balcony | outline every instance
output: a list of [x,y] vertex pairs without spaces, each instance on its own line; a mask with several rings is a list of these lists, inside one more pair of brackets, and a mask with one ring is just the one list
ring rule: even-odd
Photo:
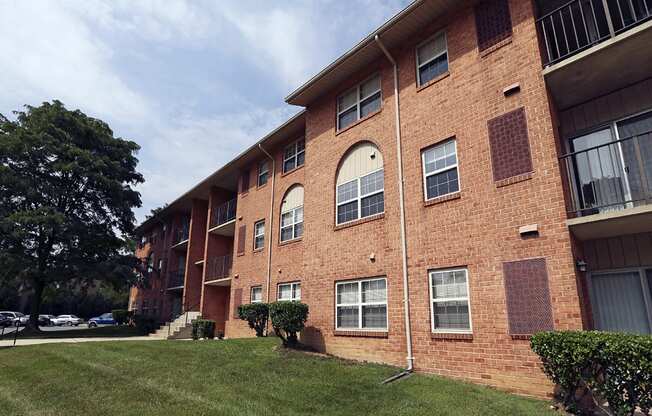
[[169,273],[169,278],[167,288],[169,290],[176,290],[183,289],[184,285],[185,275],[185,270],[176,270]]
[[188,242],[189,236],[189,226],[185,225],[175,230],[173,235],[172,244],[172,248],[177,249],[185,249]]
[[233,258],[230,254],[226,256],[222,256],[210,258],[208,259],[204,283],[208,285],[219,285],[226,286],[230,285],[230,282],[232,274],[232,268]]
[[652,64],[652,0],[573,0],[539,18],[537,24],[542,43],[544,66],[544,76],[559,109],[563,110],[586,100],[618,89],[649,77]]
[[236,205],[237,200],[234,198],[220,205],[216,206],[211,209],[209,232],[225,236],[233,236],[235,229]]
[[[604,138],[608,128],[601,132],[597,132],[594,137],[601,135],[603,143],[570,153],[561,157],[561,166],[569,180],[569,188],[571,192],[570,211],[571,218],[567,222],[574,235],[581,240],[611,237],[621,235],[652,231],[652,129],[635,135],[614,140]],[[644,115],[629,123],[639,123],[638,127],[647,124],[652,127],[652,116]]]

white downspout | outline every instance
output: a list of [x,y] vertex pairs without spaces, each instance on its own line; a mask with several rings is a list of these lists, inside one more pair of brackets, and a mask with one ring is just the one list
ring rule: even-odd
[[[396,137],[399,190],[400,218],[400,224],[403,280],[405,331],[406,336],[407,358],[407,368],[405,373],[409,373],[413,370],[414,360],[412,349],[412,342],[410,316],[408,275],[407,262],[407,252],[404,197],[404,186],[402,156],[399,101],[398,74],[398,67],[396,62],[382,42],[377,34],[374,39],[393,67],[394,90]],[[387,380],[386,383],[404,375],[404,372]]]
[[[273,228],[274,199],[275,191],[275,161],[273,157],[264,149],[259,142],[258,146],[261,151],[270,159],[272,164],[271,175],[271,192],[270,201],[269,224],[268,232],[265,233],[271,237]],[[271,269],[272,247],[271,238],[266,242],[268,247],[267,272],[266,299],[266,303],[270,302]]]

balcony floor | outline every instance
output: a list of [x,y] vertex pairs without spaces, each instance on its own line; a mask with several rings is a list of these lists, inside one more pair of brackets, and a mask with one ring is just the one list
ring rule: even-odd
[[235,224],[236,220],[234,219],[223,224],[213,227],[208,230],[209,233],[213,233],[218,235],[227,236],[234,236],[235,230]]
[[581,241],[599,239],[631,234],[647,232],[652,232],[652,205],[644,205],[636,207],[615,211],[596,214],[579,217],[567,220],[567,224],[573,235]]

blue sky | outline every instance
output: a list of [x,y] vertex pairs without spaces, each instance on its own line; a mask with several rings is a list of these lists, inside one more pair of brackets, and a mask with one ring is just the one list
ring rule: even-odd
[[283,98],[371,31],[408,4],[409,0],[236,1],[226,0],[0,0],[0,113],[7,115],[25,104],[36,105],[46,100],[59,99],[72,109],[79,109],[110,124],[116,135],[136,141],[141,147],[139,168],[147,181],[139,187],[144,206],[136,212],[139,221],[153,208],[173,199],[301,109],[284,104]]

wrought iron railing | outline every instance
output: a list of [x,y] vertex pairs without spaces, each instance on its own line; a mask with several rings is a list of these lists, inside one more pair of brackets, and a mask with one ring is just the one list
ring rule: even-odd
[[617,35],[651,18],[652,14],[652,0],[573,0],[541,17],[537,21],[544,45],[545,61],[546,66],[556,63]]
[[185,270],[181,269],[179,270],[171,271],[168,276],[168,283],[167,287],[172,288],[183,287],[184,285],[185,274]]
[[236,199],[234,198],[222,204],[212,208],[211,212],[210,227],[212,228],[226,223],[235,219],[236,215]]
[[562,168],[569,179],[571,195],[570,211],[579,217],[609,211],[613,211],[652,203],[652,135],[648,133],[629,137],[568,154],[561,157]]
[[184,225],[179,228],[175,230],[173,237],[173,244],[171,245],[175,245],[188,240],[189,236],[189,226],[185,225]]
[[225,256],[213,257],[208,259],[206,266],[205,281],[209,281],[221,279],[229,277],[231,274],[233,258],[230,254]]

